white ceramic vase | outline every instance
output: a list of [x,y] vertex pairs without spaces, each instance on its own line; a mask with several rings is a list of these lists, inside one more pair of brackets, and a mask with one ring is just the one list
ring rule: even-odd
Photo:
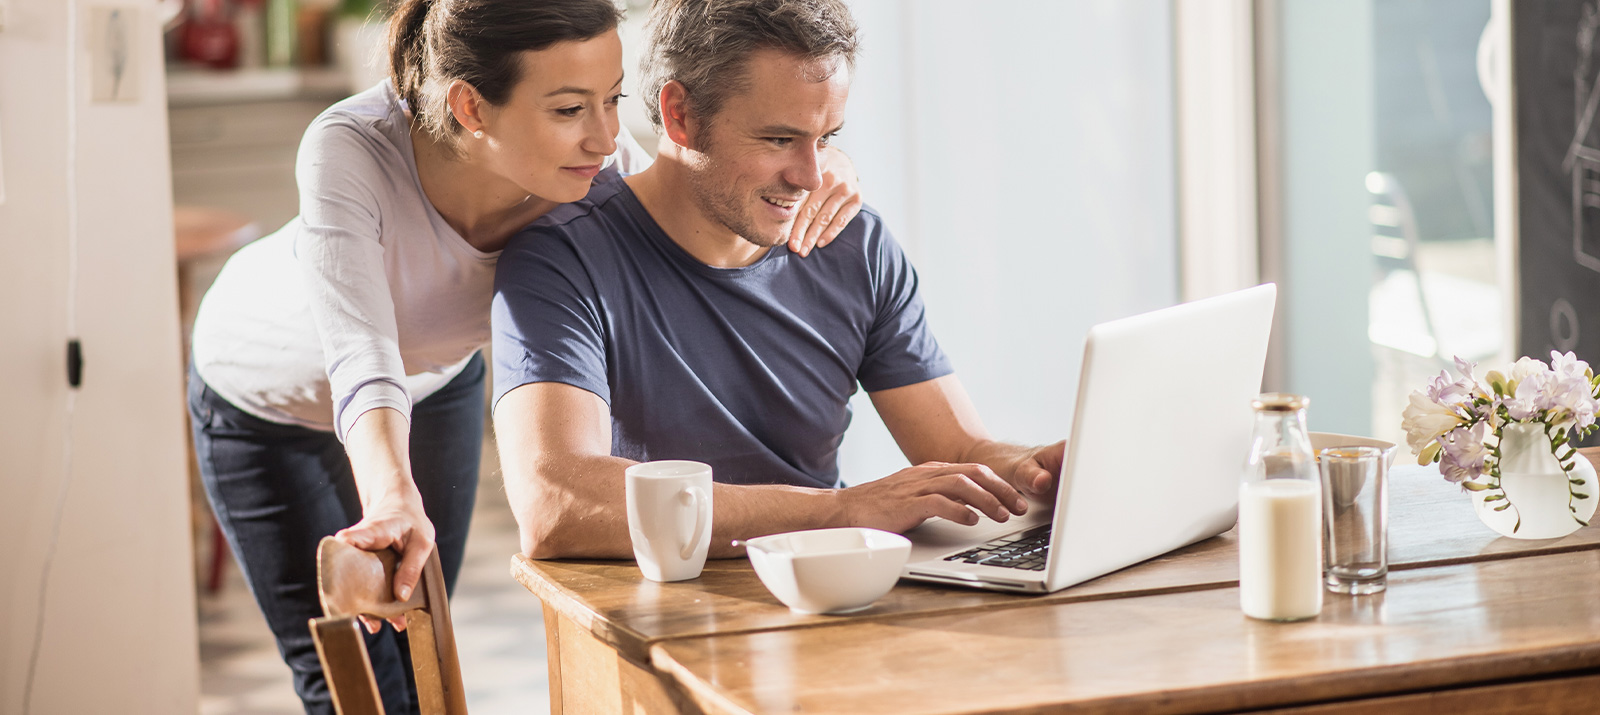
[[[1550,441],[1541,424],[1508,424],[1502,430],[1500,445],[1500,490],[1471,491],[1477,515],[1486,525],[1503,536],[1520,539],[1543,539],[1560,538],[1582,527],[1579,521],[1590,522],[1596,510],[1596,471],[1587,458],[1576,454],[1572,459],[1573,468],[1570,475],[1563,471],[1550,446]],[[1569,479],[1582,480],[1582,484],[1571,484],[1571,492],[1588,498],[1577,498],[1569,494]],[[1508,500],[1512,506],[1497,511]],[[1568,505],[1576,508],[1576,520]],[[1504,499],[1493,498],[1503,493]]]

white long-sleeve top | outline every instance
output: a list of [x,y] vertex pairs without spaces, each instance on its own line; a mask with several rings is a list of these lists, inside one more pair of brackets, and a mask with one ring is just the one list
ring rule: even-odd
[[[419,182],[405,108],[387,81],[331,106],[310,125],[299,148],[296,169],[301,213],[276,232],[241,249],[230,259],[203,300],[194,326],[193,353],[196,369],[212,391],[246,412],[265,420],[336,432],[342,441],[357,418],[371,408],[392,407],[409,417],[411,405],[438,390],[463,370],[472,354],[487,344],[494,273],[500,252],[479,252],[446,223],[426,197]],[[651,160],[624,128],[618,137],[619,151],[606,162],[627,174],[643,169]]]

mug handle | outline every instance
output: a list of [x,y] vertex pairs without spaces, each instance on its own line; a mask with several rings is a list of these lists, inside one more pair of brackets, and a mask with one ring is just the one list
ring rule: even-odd
[[680,494],[688,498],[689,506],[695,510],[696,514],[695,525],[690,539],[680,548],[680,559],[688,560],[700,544],[701,536],[709,516],[710,502],[703,490],[695,486],[688,486]]

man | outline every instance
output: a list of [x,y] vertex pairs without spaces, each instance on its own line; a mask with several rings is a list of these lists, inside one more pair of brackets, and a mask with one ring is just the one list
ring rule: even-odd
[[[508,246],[500,260],[494,305],[495,421],[508,495],[521,527],[522,549],[534,558],[627,557],[632,554],[623,501],[624,469],[639,460],[690,459],[711,463],[716,481],[712,556],[737,556],[732,540],[785,531],[851,525],[903,532],[935,516],[973,525],[982,515],[1002,521],[1029,508],[1022,495],[1047,496],[1060,470],[1064,443],[1032,448],[992,441],[926,324],[915,273],[875,212],[862,208],[833,244],[804,258],[773,247],[783,244],[808,193],[820,186],[827,142],[839,131],[853,71],[857,31],[847,9],[838,0],[701,0],[656,3],[644,65],[645,104],[662,137],[657,162],[645,172],[594,187],[587,200],[555,210]],[[860,383],[904,452],[917,465],[864,485],[838,489],[837,450],[850,418],[848,399]]]

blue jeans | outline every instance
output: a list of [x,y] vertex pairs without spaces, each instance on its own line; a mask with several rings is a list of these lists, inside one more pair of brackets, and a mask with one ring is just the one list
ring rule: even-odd
[[[307,624],[308,619],[322,616],[316,585],[316,551],[319,540],[359,521],[362,510],[344,446],[332,433],[266,421],[244,412],[214,393],[191,367],[188,385],[188,399],[199,471],[216,516],[293,675],[294,686],[308,713],[333,715],[334,709]],[[432,521],[447,587],[452,592],[461,564],[477,486],[484,423],[484,362],[480,353],[447,386],[413,405],[410,430],[411,468],[428,517]],[[417,707],[406,636],[387,627],[366,638],[374,672],[388,714],[416,713]]]

